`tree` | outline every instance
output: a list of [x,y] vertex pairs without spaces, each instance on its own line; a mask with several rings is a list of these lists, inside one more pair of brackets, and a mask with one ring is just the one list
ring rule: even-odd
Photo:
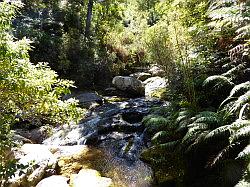
[[91,22],[92,16],[93,2],[94,4],[93,0],[89,0],[88,3],[88,7],[86,19],[85,35],[86,38],[89,38],[90,34],[90,32]]

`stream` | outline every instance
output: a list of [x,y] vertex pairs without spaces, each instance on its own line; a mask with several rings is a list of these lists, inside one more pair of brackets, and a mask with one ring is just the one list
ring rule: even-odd
[[142,150],[147,147],[147,139],[145,135],[145,128],[141,122],[143,117],[147,115],[152,107],[157,106],[162,106],[167,104],[157,100],[147,100],[144,98],[134,98],[123,101],[115,102],[105,102],[101,105],[88,110],[86,118],[76,125],[66,125],[62,127],[54,128],[52,136],[44,141],[43,143],[49,145],[87,145],[90,149],[93,149],[93,155],[97,150],[102,152],[102,155],[99,160],[95,160],[93,165],[94,169],[98,170],[103,176],[111,178],[116,186],[143,187],[152,186],[153,178],[153,173],[150,167],[139,159]]

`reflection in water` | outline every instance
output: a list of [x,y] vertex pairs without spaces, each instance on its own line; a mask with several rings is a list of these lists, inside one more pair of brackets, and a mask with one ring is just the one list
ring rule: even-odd
[[[122,158],[116,155],[116,153],[112,150],[108,150],[106,146],[105,148],[105,154],[104,158],[101,163],[100,162],[98,166],[96,166],[99,172],[100,171],[103,176],[111,178],[116,186],[123,187],[147,187],[151,186],[152,180],[152,172],[150,168],[144,163],[138,159],[132,161],[127,159],[126,157]],[[111,145],[112,147],[112,144],[108,144]]]

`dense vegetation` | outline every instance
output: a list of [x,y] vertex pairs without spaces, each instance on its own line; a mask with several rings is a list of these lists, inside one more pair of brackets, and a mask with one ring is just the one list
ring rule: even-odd
[[39,63],[36,65],[32,64],[29,60],[28,50],[30,49],[30,43],[28,39],[17,40],[13,37],[11,27],[11,20],[14,18],[17,8],[21,6],[17,3],[13,3],[9,4],[4,1],[0,5],[0,50],[0,67],[1,71],[0,78],[0,99],[1,103],[0,110],[0,138],[1,142],[0,147],[0,157],[1,161],[0,170],[0,178],[11,176],[15,170],[16,165],[13,164],[13,160],[9,159],[8,151],[14,142],[11,141],[11,125],[17,124],[25,121],[34,125],[39,126],[46,124],[51,124],[49,125],[68,123],[79,119],[83,113],[82,109],[76,107],[77,105],[77,101],[73,99],[63,101],[59,100],[61,95],[69,92],[69,88],[73,86],[71,81],[59,79],[57,74],[52,70],[48,66],[46,63]]
[[165,76],[168,80],[167,94],[163,98],[171,102],[171,107],[152,109],[152,114],[144,118],[143,122],[148,128],[148,138],[152,140],[150,147],[142,153],[142,159],[150,164],[154,170],[156,181],[164,185],[195,186],[235,186],[239,187],[249,185],[250,171],[250,52],[250,2],[246,0],[111,0],[104,1],[84,0],[53,0],[49,1],[37,0],[23,0],[22,5],[17,1],[7,1],[0,2],[0,105],[1,159],[0,176],[11,175],[12,169],[9,164],[6,152],[11,146],[11,125],[24,121],[38,125],[47,124],[51,125],[68,123],[78,119],[82,116],[82,109],[77,108],[77,102],[73,100],[61,101],[61,96],[69,92],[69,88],[73,86],[73,82],[61,78],[65,78],[75,81],[79,89],[98,89],[108,87],[113,76],[120,74],[127,75],[133,72],[135,67],[141,66],[146,67],[152,64],[159,64],[165,69]]

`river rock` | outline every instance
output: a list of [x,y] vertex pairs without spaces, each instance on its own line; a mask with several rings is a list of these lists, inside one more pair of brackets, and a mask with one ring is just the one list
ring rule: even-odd
[[15,138],[18,142],[31,143],[39,144],[43,142],[42,141],[49,137],[49,133],[51,129],[51,127],[47,126],[42,126],[31,130],[25,129],[18,129],[14,130]]
[[97,106],[103,104],[103,98],[97,94],[93,92],[79,92],[71,94],[70,94],[63,97],[63,100],[66,100],[70,98],[74,98],[78,100],[79,100],[79,104],[81,107],[88,108],[95,106]]
[[22,170],[18,170],[13,177],[9,179],[10,187],[23,186],[28,187],[35,186],[46,174],[47,170],[51,169],[55,169],[57,161],[57,160],[49,150],[47,146],[42,145],[38,144],[24,144],[21,148],[21,149],[15,151],[14,154],[16,159],[19,159],[18,164],[23,164],[21,165],[27,166],[27,168],[23,170],[23,174],[19,175],[20,171]]
[[54,175],[52,176],[51,176],[40,181],[36,186],[37,187],[69,187],[69,184],[67,182],[69,179],[63,176],[58,175]]
[[130,74],[131,77],[135,77],[137,79],[141,81],[144,81],[152,76],[150,73],[141,72],[137,72],[137,73]]
[[162,67],[161,67],[158,65],[154,65],[147,71],[151,74],[153,75],[151,76],[156,76],[163,77],[165,73],[165,72]]
[[91,169],[82,169],[77,175],[73,175],[71,178],[71,186],[74,187],[108,187],[112,186],[112,181],[110,178],[102,177],[101,176],[99,172],[95,170]]
[[164,78],[158,77],[158,76],[156,77],[152,77],[144,81],[143,83],[145,86],[145,97],[149,98],[154,97],[161,97],[161,93],[165,92],[166,90],[167,84],[167,80]]
[[29,139],[18,134],[19,133],[14,132],[13,135],[13,140],[15,143],[20,145],[21,144],[22,145],[26,143],[32,143],[30,144],[34,143]]
[[112,83],[116,87],[121,90],[124,91],[125,91],[131,94],[140,95],[144,95],[144,87],[142,82],[133,77],[127,76],[117,76],[113,78]]

